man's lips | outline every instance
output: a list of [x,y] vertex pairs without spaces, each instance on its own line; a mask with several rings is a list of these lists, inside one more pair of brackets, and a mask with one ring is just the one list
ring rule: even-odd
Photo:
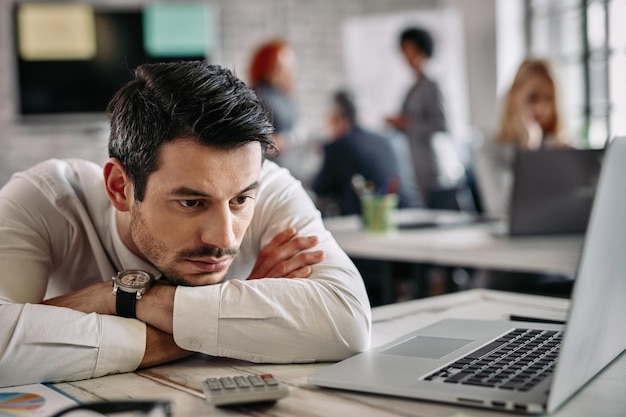
[[219,272],[225,270],[229,265],[231,261],[231,258],[226,258],[218,260],[209,259],[205,260],[197,259],[188,259],[187,261],[191,263],[195,267],[203,271],[208,272]]

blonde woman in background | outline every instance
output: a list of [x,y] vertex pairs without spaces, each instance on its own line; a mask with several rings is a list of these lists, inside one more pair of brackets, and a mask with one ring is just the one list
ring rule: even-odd
[[558,104],[558,91],[556,80],[550,63],[547,59],[527,58],[521,64],[510,88],[505,95],[499,123],[492,138],[488,139],[475,153],[475,168],[484,208],[487,214],[493,216],[503,216],[507,214],[513,179],[512,167],[516,151],[521,150],[535,150],[546,148],[568,146],[564,136],[562,118]]
[[[475,155],[475,170],[484,211],[489,216],[503,217],[508,214],[513,181],[513,166],[516,152],[524,150],[537,150],[568,146],[568,142],[564,137],[562,114],[559,110],[558,90],[553,72],[548,60],[536,58],[527,58],[521,64],[510,88],[504,97],[500,120],[492,137],[479,147]],[[570,295],[573,281],[570,276],[538,274],[507,271],[493,271],[486,271],[475,281],[475,285],[501,290],[566,297]]]

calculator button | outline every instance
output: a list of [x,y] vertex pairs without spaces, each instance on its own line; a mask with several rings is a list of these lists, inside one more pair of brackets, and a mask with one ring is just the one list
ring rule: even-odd
[[248,377],[249,382],[255,387],[263,387],[265,384],[261,378],[257,375],[253,375]]
[[236,384],[239,388],[249,388],[251,385],[245,377],[241,376],[236,376],[235,375],[234,380]]
[[207,402],[217,407],[237,404],[261,402],[276,401],[289,395],[290,391],[288,387],[284,385],[270,374],[238,376],[216,378],[208,378],[203,381],[203,389]]
[[210,390],[215,391],[220,391],[222,388],[222,386],[217,378],[210,378],[206,380],[206,382]]
[[278,383],[274,377],[270,374],[263,374],[265,375],[261,375],[262,380],[264,381],[266,385],[270,386],[274,386],[278,385]]
[[236,387],[236,385],[232,378],[228,377],[219,378],[222,385],[225,389],[235,389]]

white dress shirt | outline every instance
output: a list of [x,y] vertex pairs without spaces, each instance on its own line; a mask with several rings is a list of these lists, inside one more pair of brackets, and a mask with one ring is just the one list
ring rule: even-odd
[[[106,315],[86,314],[66,308],[37,304],[45,299],[73,291],[97,282],[108,281],[119,271],[126,269],[143,269],[160,276],[160,272],[130,252],[121,241],[115,222],[115,212],[104,191],[102,168],[90,162],[79,160],[49,160],[15,176],[0,191],[0,386],[39,382],[84,379],[136,369],[144,356],[147,326],[139,320]],[[370,306],[362,279],[355,267],[324,226],[318,211],[299,182],[283,168],[267,160],[262,170],[254,217],[225,281],[220,284],[198,287],[178,287],[175,292],[173,325],[175,342],[182,348],[215,356],[222,356],[257,362],[290,363],[339,360],[369,348],[371,324]],[[317,235],[320,243],[313,249],[325,251],[325,260],[314,266],[311,276],[305,279],[272,278],[247,281],[260,249],[277,234],[290,226],[296,227],[300,236]]]

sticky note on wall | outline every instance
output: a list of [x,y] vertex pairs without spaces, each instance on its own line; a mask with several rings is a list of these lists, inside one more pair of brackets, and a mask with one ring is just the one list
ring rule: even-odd
[[33,4],[26,3],[19,5],[17,22],[18,40],[18,48],[21,58],[25,60],[87,60],[93,58],[96,53],[95,19],[93,9],[88,4],[74,3]]
[[210,28],[212,17],[210,8],[204,4],[155,4],[144,7],[143,19],[145,50],[150,56],[161,57],[183,56],[194,57],[206,56],[212,49],[215,43]]

